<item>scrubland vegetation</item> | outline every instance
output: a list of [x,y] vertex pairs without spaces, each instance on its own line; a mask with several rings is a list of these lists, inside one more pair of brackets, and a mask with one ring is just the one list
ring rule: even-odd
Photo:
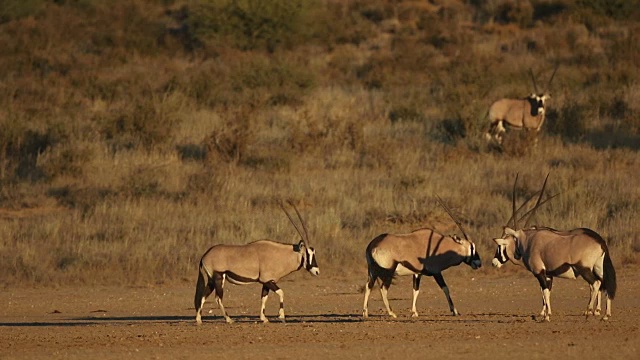
[[[548,194],[562,193],[539,211],[533,223],[558,228],[591,227],[608,240],[616,267],[640,262],[640,153],[640,4],[636,1],[571,0],[480,1],[306,0],[0,0],[0,284],[152,284],[175,280],[195,281],[199,257],[214,243],[242,243],[265,238],[294,243],[298,236],[276,203],[281,200],[293,200],[306,219],[324,276],[340,276],[349,270],[365,276],[364,248],[373,237],[382,232],[407,232],[427,225],[445,232],[458,231],[433,198],[437,193],[454,209],[479,248],[487,273],[494,248],[492,240],[510,216],[511,186],[519,172],[518,202],[540,188],[546,173],[551,172]],[[546,121],[535,145],[531,133],[509,132],[502,149],[487,144],[483,137],[488,106],[500,97],[523,97],[533,91],[528,69],[536,74],[538,86],[544,89],[555,66],[560,66],[551,85]]]

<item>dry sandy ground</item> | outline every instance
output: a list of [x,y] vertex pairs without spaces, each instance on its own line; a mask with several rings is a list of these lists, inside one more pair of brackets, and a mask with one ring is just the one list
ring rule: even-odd
[[[392,320],[383,315],[379,292],[373,292],[370,304],[371,320],[361,321],[363,276],[338,280],[330,275],[314,278],[307,274],[295,274],[279,283],[285,292],[287,319],[285,325],[277,320],[277,295],[271,294],[266,313],[273,321],[267,325],[258,322],[260,285],[229,286],[224,301],[229,313],[238,321],[230,325],[224,323],[217,308],[205,316],[203,326],[194,326],[193,286],[189,283],[143,287],[75,287],[52,289],[6,288],[0,292],[0,359],[39,358],[83,359],[162,358],[176,359],[263,358],[463,358],[521,358],[638,359],[640,343],[640,269],[633,267],[618,269],[618,290],[612,319],[606,322],[580,316],[587,302],[588,286],[584,281],[556,280],[552,300],[554,314],[550,323],[539,323],[531,319],[541,308],[540,292],[533,276],[522,271],[485,269],[476,273],[462,266],[444,273],[456,305],[463,316],[451,317],[443,294],[432,279],[424,278],[418,306],[421,316],[416,321],[410,318],[411,279],[407,277],[397,279],[390,291],[391,303],[400,318]],[[205,310],[212,309],[213,303],[206,303]]]

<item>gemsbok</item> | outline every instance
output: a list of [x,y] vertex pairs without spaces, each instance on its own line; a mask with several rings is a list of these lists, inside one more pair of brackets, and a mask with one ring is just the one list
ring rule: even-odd
[[481,268],[481,260],[476,250],[475,244],[469,239],[460,222],[438,196],[439,203],[454,221],[464,236],[464,240],[455,235],[444,235],[432,229],[425,228],[417,230],[407,234],[381,234],[374,238],[366,248],[366,258],[368,266],[368,280],[365,286],[365,291],[363,309],[363,317],[368,318],[368,301],[374,282],[379,281],[381,295],[388,314],[393,318],[397,317],[390,307],[387,295],[388,290],[395,276],[413,275],[412,317],[417,317],[416,303],[419,292],[421,275],[432,276],[443,291],[447,299],[451,313],[455,316],[460,314],[453,304],[448,288],[441,272],[450,267],[458,265],[463,262],[473,269]]
[[197,324],[202,324],[201,312],[206,299],[214,290],[216,300],[227,323],[234,322],[228,315],[223,305],[224,286],[225,280],[237,285],[243,285],[256,282],[262,284],[260,319],[265,323],[269,322],[264,312],[269,290],[274,292],[280,297],[279,319],[284,322],[285,318],[284,305],[284,293],[277,285],[278,280],[287,275],[303,268],[315,276],[320,275],[314,248],[309,246],[310,241],[306,224],[294,204],[289,202],[294,209],[304,230],[304,235],[282,204],[279,204],[302,239],[296,244],[286,244],[268,240],[261,240],[242,245],[215,245],[206,251],[200,260],[199,271],[194,301]]
[[[494,139],[498,144],[502,144],[503,140],[503,136],[506,131],[507,127],[518,130],[534,130],[536,134],[540,131],[545,119],[546,107],[546,103],[551,97],[548,91],[539,92],[532,70],[529,68],[535,92],[524,98],[519,99],[505,98],[500,99],[491,104],[488,113],[488,117],[490,124],[489,130],[485,134],[485,138],[488,140]],[[556,67],[547,84],[547,89],[549,88],[557,70]]]
[[589,228],[579,228],[567,231],[560,231],[548,227],[528,226],[531,217],[540,204],[548,178],[547,174],[536,204],[528,213],[529,217],[523,228],[518,229],[517,219],[517,211],[515,205],[515,191],[517,180],[516,176],[512,198],[512,216],[504,227],[502,237],[493,239],[497,246],[496,252],[492,264],[499,268],[508,261],[524,266],[535,275],[541,288],[543,305],[540,315],[544,321],[550,321],[551,310],[550,297],[554,277],[572,279],[576,279],[579,275],[590,284],[590,297],[584,316],[594,315],[599,317],[601,310],[601,297],[603,292],[606,297],[606,313],[601,320],[607,320],[611,315],[611,301],[615,298],[616,288],[616,275],[606,242],[599,234]]

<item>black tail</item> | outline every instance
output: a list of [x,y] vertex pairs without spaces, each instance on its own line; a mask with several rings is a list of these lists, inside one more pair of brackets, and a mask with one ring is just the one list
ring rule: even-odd
[[372,251],[375,245],[376,245],[383,239],[388,235],[386,233],[380,235],[370,242],[366,250],[366,258],[368,266],[368,271],[369,279],[375,279],[379,278],[392,280],[395,276],[395,271],[381,267],[375,260],[372,256]]
[[615,296],[617,286],[616,281],[616,272],[609,254],[609,250],[606,250],[603,265],[604,266],[603,273],[603,277],[602,286],[607,293],[609,298],[613,300]]
[[205,293],[205,289],[207,285],[208,280],[205,281],[205,277],[208,279],[208,275],[205,270],[201,260],[199,267],[199,273],[196,285],[196,289],[194,301],[194,306],[197,312],[200,308],[202,304],[202,299]]
[[581,231],[591,237],[598,242],[605,253],[603,263],[603,277],[601,287],[607,294],[612,301],[615,297],[617,285],[616,280],[616,273],[609,252],[607,244],[603,237],[594,231],[590,229],[586,228],[574,229],[574,231]]

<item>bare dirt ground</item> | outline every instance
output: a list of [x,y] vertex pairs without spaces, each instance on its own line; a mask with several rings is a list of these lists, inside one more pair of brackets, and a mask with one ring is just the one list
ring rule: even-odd
[[418,305],[420,316],[417,320],[410,319],[411,277],[398,278],[390,290],[391,305],[400,317],[394,321],[383,315],[379,291],[372,292],[369,321],[361,320],[363,274],[340,280],[324,274],[317,278],[299,273],[279,282],[285,292],[286,324],[277,320],[277,295],[270,295],[267,311],[272,323],[262,324],[258,319],[260,285],[228,286],[224,304],[237,323],[227,325],[213,302],[206,303],[204,325],[195,326],[193,303],[194,286],[190,283],[141,287],[75,287],[51,289],[6,288],[0,292],[0,359],[36,358],[93,359],[152,358],[188,359],[199,358],[395,358],[414,357],[435,359],[471,356],[475,358],[568,358],[591,359],[638,358],[640,343],[640,273],[638,267],[618,268],[618,293],[613,305],[613,317],[607,322],[584,318],[581,313],[587,305],[588,287],[584,281],[556,280],[552,296],[553,314],[550,323],[538,323],[531,318],[541,309],[540,291],[533,276],[523,271],[486,270],[476,273],[463,266],[444,273],[455,303],[462,316],[449,316],[445,297],[432,279],[424,278]]

